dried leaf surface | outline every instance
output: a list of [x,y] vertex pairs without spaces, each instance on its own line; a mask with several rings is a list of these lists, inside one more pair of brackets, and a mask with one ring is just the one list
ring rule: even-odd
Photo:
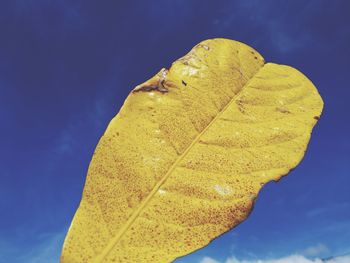
[[320,116],[324,104],[313,84],[299,71],[288,66],[266,63],[257,51],[242,43],[226,39],[210,39],[197,44],[188,54],[174,62],[169,70],[163,69],[151,79],[136,87],[127,98],[119,113],[113,118],[97,146],[90,164],[82,199],[65,240],[61,259],[62,263],[74,263],[91,262],[98,263],[121,262],[129,263],[168,262],[203,247],[216,237],[232,228],[248,217],[259,191],[264,184],[272,180],[278,180],[296,166],[303,157],[313,128]]

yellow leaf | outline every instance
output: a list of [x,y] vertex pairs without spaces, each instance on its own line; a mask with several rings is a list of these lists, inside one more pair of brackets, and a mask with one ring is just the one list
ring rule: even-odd
[[97,263],[122,262],[129,263],[168,262],[201,248],[220,235],[246,219],[262,186],[272,180],[278,180],[296,166],[304,155],[312,129],[319,118],[323,107],[322,100],[313,84],[299,71],[288,66],[266,63],[257,51],[242,43],[226,39],[210,39],[197,44],[188,54],[174,62],[169,70],[163,69],[151,79],[136,87],[127,98],[119,113],[113,118],[99,142],[90,164],[82,198],[65,240],[61,257],[61,263],[75,263],[90,262]]

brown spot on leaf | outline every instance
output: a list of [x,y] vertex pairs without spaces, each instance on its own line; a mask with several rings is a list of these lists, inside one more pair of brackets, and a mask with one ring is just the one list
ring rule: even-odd
[[201,44],[199,44],[198,47],[201,47],[207,50],[210,50],[209,46]]
[[132,92],[134,92],[133,93],[142,91],[145,92],[154,91],[152,90],[158,91],[162,93],[164,93],[168,92],[168,89],[164,86],[168,70],[164,68],[162,68],[157,74],[150,79],[139,85],[134,88]]

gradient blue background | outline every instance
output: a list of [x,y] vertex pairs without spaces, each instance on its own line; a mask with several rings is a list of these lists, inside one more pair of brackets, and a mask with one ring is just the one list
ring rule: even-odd
[[222,261],[231,255],[241,259],[276,258],[295,253],[312,257],[325,257],[350,252],[350,213],[349,140],[350,5],[350,1],[175,1],[85,1],[12,0],[0,2],[0,214],[0,262],[8,263],[27,262],[57,262],[64,237],[79,202],[88,165],[94,149],[108,122],[117,112],[131,89],[189,51],[192,46],[207,38],[224,37],[242,41],[255,48],[269,61],[293,66],[305,73],[318,88],[325,102],[324,113],[314,131],[306,156],[298,168],[278,183],[270,183],[262,190],[251,217],[234,230],[218,238],[207,247],[176,262],[199,262],[205,255]]

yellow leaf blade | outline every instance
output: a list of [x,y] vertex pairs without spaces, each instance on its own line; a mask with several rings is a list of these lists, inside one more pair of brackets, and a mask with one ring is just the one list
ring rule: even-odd
[[264,60],[255,50],[241,43],[224,39],[214,39],[201,42],[182,58],[174,62],[169,70],[162,70],[155,77],[136,87],[126,100],[118,115],[112,120],[97,147],[90,165],[82,199],[66,238],[60,262],[169,262],[180,256],[185,255],[208,244],[211,240],[243,221],[251,211],[255,199],[262,186],[270,180],[277,180],[296,166],[304,155],[312,129],[321,114],[323,102],[312,83],[298,71],[290,67],[269,63],[264,65]]

